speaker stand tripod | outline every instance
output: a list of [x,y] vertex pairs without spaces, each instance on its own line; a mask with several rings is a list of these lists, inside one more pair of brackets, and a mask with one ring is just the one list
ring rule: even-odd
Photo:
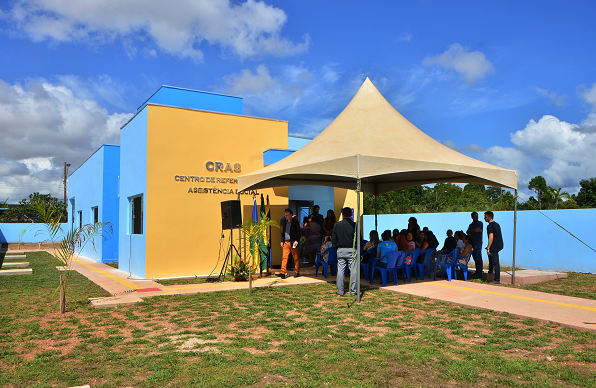
[[230,232],[230,242],[228,250],[226,254],[222,268],[218,277],[219,281],[225,281],[225,274],[228,262],[232,260],[234,251],[235,251],[240,258],[240,254],[237,249],[233,242],[232,236],[233,234],[233,229],[231,229]]

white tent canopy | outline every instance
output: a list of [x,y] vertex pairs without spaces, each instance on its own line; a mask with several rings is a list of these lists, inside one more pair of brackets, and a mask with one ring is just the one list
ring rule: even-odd
[[[451,149],[436,141],[421,131],[396,111],[367,78],[350,103],[328,127],[307,145],[282,160],[257,171],[238,177],[238,191],[283,186],[310,185],[339,187],[377,195],[413,186],[444,182],[481,184],[515,189],[517,199],[517,171],[505,169],[474,159]],[[360,195],[358,195],[356,216],[357,224],[356,236],[360,236]],[[360,266],[355,264],[353,270],[357,276],[358,302],[360,302]],[[516,214],[515,210],[514,222],[513,263],[515,269],[515,250]],[[356,252],[360,252],[360,238],[356,238]],[[512,282],[516,281],[514,268]]]
[[356,179],[361,178],[362,191],[376,195],[409,187],[440,182],[472,183],[517,189],[517,172],[476,160],[451,149],[433,139],[417,128],[392,107],[367,78],[350,103],[328,127],[307,145],[280,161],[257,171],[239,177],[239,190],[298,185],[314,185],[356,189]]

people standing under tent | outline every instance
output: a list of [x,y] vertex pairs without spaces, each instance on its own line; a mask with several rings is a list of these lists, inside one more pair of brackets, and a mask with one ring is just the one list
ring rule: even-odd
[[363,251],[363,255],[362,262],[366,264],[369,262],[370,258],[370,250],[373,248],[377,248],[380,242],[379,239],[378,232],[375,230],[371,230],[369,234],[369,240],[364,246],[362,250]]
[[416,243],[418,240],[420,231],[421,231],[420,227],[417,222],[417,219],[414,217],[410,217],[408,221],[408,224],[407,231],[412,233],[413,239]]
[[306,237],[306,253],[309,259],[309,264],[315,264],[316,256],[320,249],[321,245],[321,227],[314,219],[312,214],[311,216],[307,218],[306,231],[305,235]]
[[377,268],[387,268],[387,257],[389,253],[393,251],[397,251],[397,245],[391,239],[392,235],[390,230],[385,230],[381,236],[384,241],[380,242],[377,248],[377,252],[376,257],[381,259],[377,263]]
[[283,251],[281,272],[275,275],[285,280],[287,273],[287,266],[290,253],[292,254],[295,268],[295,273],[294,277],[299,277],[300,266],[300,262],[298,254],[298,245],[301,235],[301,231],[300,224],[293,214],[292,210],[288,208],[285,211],[284,216],[285,222],[283,227],[281,227],[281,244]]
[[313,218],[314,221],[318,223],[322,232],[324,229],[324,219],[323,215],[319,214],[320,207],[318,206],[320,205],[314,205],[313,208],[313,212],[310,217]]
[[471,215],[472,220],[466,233],[467,233],[468,237],[473,248],[473,252],[472,254],[475,264],[476,272],[470,277],[473,279],[479,279],[482,277],[483,269],[482,249],[483,239],[483,223],[478,220],[478,212],[472,212]]
[[336,217],[334,211],[330,209],[330,210],[327,211],[327,216],[324,220],[323,226],[324,236],[332,237],[333,228],[336,222]]
[[[336,282],[338,295],[343,296],[344,294],[344,282],[346,265],[352,269],[352,255],[355,253],[354,260],[359,260],[359,256],[358,253],[353,251],[353,245],[356,226],[355,222],[351,220],[352,214],[352,209],[348,207],[342,209],[342,220],[334,225],[332,236],[332,243],[338,248],[337,252],[338,266]],[[357,293],[356,276],[351,276],[350,289],[351,295],[356,295]]]
[[457,240],[453,236],[453,232],[450,228],[446,233],[447,237],[444,242],[444,246],[442,248],[438,253],[440,255],[448,254],[452,252],[456,248],[457,244]]
[[494,273],[494,280],[491,284],[500,284],[500,270],[499,253],[504,247],[500,225],[494,221],[494,215],[492,211],[488,211],[484,213],[484,220],[488,223],[487,227],[488,243],[486,249],[489,261],[489,273]]

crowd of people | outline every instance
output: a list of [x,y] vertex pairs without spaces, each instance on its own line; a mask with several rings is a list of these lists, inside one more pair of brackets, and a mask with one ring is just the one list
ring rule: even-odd
[[[392,251],[408,251],[404,261],[407,266],[412,262],[414,249],[421,249],[416,261],[423,264],[428,254],[433,258],[443,255],[448,255],[457,249],[457,263],[467,265],[472,256],[476,271],[469,277],[482,279],[483,267],[482,250],[484,225],[478,218],[478,213],[474,211],[471,215],[472,220],[466,231],[460,230],[455,231],[447,230],[443,245],[439,250],[439,243],[434,233],[426,227],[420,228],[415,217],[409,217],[407,228],[403,229],[386,230],[379,236],[375,229],[370,232],[368,242],[363,245],[360,260],[365,263],[375,258],[379,258],[378,267],[386,267],[388,253]],[[286,209],[284,218],[280,222],[283,254],[280,277],[285,278],[287,274],[287,266],[289,255],[293,255],[295,268],[295,277],[300,277],[300,263],[298,252],[298,245],[301,239],[305,242],[307,256],[310,264],[315,264],[317,253],[325,253],[328,248],[333,246],[337,250],[338,264],[337,286],[339,295],[344,295],[344,269],[351,266],[355,228],[351,208],[342,208],[342,221],[337,222],[334,210],[328,210],[326,218],[319,214],[320,206],[314,205],[312,214],[304,218],[302,224],[298,222],[291,209]],[[488,240],[486,248],[489,264],[489,279],[494,284],[500,284],[500,268],[498,252],[503,249],[503,242],[499,224],[494,221],[494,214],[488,210],[484,215],[484,220],[488,223],[486,228]],[[352,295],[356,292],[354,278],[350,288]],[[327,261],[326,254],[321,259]],[[376,252],[373,258],[370,252]],[[453,260],[448,257],[444,260]]]
[[[423,263],[427,255],[431,254],[433,258],[443,255],[449,255],[457,248],[457,259],[459,264],[467,265],[472,256],[476,270],[470,278],[482,279],[483,269],[482,249],[483,241],[483,223],[478,220],[478,213],[474,211],[471,215],[472,221],[466,231],[458,230],[454,233],[451,229],[447,230],[443,245],[439,250],[439,243],[433,232],[426,227],[421,229],[415,217],[410,217],[407,228],[400,230],[394,228],[393,233],[389,230],[382,232],[380,240],[377,230],[372,230],[369,235],[369,240],[363,248],[362,262],[367,263],[371,258],[370,252],[374,251],[379,259],[378,268],[386,266],[388,252],[393,251],[408,251],[403,263],[410,265],[412,258],[412,252],[419,248],[421,253],[417,259],[417,263]],[[488,224],[487,229],[488,243],[486,248],[489,264],[489,278],[493,284],[500,284],[500,267],[498,253],[503,247],[503,242],[499,224],[494,221],[494,214],[489,211],[484,213],[485,220]]]

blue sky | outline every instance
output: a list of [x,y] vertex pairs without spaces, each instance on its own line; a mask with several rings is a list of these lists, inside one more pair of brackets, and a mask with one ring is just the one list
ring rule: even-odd
[[505,1],[492,3],[473,1],[387,1],[383,2],[331,1],[250,1],[124,0],[99,2],[90,0],[11,0],[0,2],[0,132],[0,197],[15,203],[33,191],[48,192],[60,197],[62,165],[65,160],[75,167],[103,143],[118,144],[119,128],[161,84],[242,96],[245,114],[288,120],[290,133],[315,136],[339,114],[368,76],[390,103],[416,126],[434,138],[470,156],[521,172],[519,187],[524,190],[530,177],[544,175],[549,185],[576,193],[579,180],[596,176],[596,164],[592,163],[596,140],[596,1]]

